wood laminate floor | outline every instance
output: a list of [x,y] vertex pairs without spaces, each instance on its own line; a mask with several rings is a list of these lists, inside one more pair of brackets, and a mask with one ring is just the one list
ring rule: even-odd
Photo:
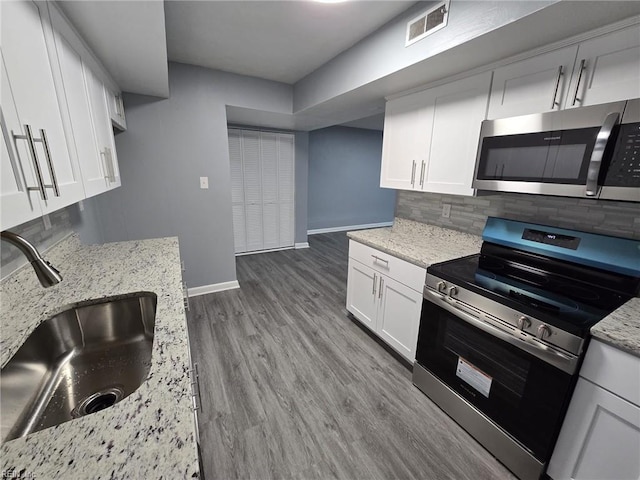
[[413,385],[409,369],[357,325],[345,309],[348,240],[344,233],[313,235],[309,239],[311,248],[237,257],[237,269],[240,289],[192,298],[189,325],[193,361],[198,363],[202,406],[199,422],[205,479],[389,479],[394,478],[437,479],[514,479],[506,469]]

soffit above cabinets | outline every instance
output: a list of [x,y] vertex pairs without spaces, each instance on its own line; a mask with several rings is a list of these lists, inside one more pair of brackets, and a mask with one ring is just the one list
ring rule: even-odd
[[56,2],[123,91],[162,97],[169,97],[168,72],[164,4],[162,0],[99,1],[60,1]]

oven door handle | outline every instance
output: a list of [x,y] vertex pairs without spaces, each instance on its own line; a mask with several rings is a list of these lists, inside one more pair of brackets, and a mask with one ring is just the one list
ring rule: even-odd
[[575,373],[578,361],[578,357],[566,355],[556,350],[538,342],[533,343],[522,338],[517,337],[466,312],[454,305],[444,296],[425,288],[424,293],[429,295],[432,298],[427,299],[442,308],[448,311],[467,323],[480,329],[546,362],[570,374]]

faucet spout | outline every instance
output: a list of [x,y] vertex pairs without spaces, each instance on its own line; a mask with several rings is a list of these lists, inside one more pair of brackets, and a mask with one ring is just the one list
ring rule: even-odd
[[10,231],[4,231],[0,233],[1,239],[10,243],[18,248],[25,256],[29,261],[35,272],[42,286],[46,288],[54,285],[60,282],[62,278],[59,271],[42,257],[36,248],[32,244],[22,237]]

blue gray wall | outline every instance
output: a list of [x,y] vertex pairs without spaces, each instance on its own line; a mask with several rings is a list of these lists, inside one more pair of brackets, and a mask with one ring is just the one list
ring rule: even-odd
[[[226,105],[238,105],[267,111],[291,113],[292,93],[289,85],[220,72],[200,67],[171,63],[169,67],[170,99],[163,99],[134,95],[125,96],[128,130],[117,135],[116,144],[122,181],[122,187],[87,200],[80,232],[82,240],[88,243],[130,240],[168,236],[179,236],[181,253],[186,269],[185,278],[189,287],[207,286],[236,280],[230,185],[230,169],[228,151]],[[209,189],[199,189],[199,176],[209,176]]]
[[379,188],[382,145],[382,131],[343,127],[331,127],[310,132],[309,137],[308,226],[309,230],[387,222],[393,221],[395,201],[395,191]]

